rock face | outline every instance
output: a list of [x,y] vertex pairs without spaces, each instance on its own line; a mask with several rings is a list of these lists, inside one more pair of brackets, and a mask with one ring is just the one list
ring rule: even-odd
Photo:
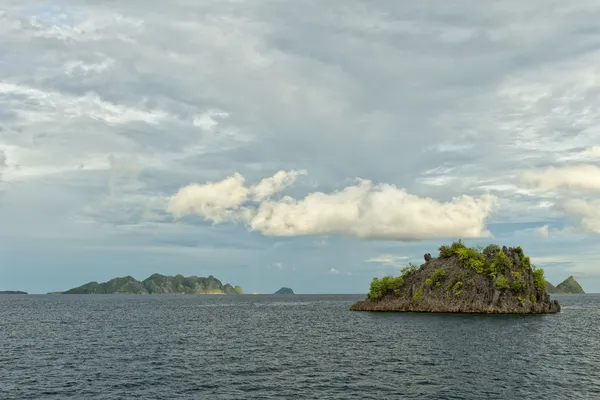
[[282,287],[282,288],[275,292],[274,294],[278,294],[293,295],[294,293],[294,291],[290,288],[286,287]]
[[28,294],[27,292],[21,291],[0,291],[0,295],[17,295]]
[[480,251],[474,248],[466,248],[461,241],[440,248],[440,256],[435,258],[425,254],[426,262],[419,267],[411,265],[403,269],[403,275],[397,278],[388,277],[373,280],[368,298],[353,305],[350,310],[363,311],[437,312],[529,314],[555,313],[560,311],[559,303],[551,299],[546,290],[546,283],[543,276],[543,270],[535,268],[519,247],[511,248],[491,245]]
[[583,294],[585,293],[583,289],[573,276],[569,276],[568,278],[555,287],[550,285],[546,286],[549,293],[564,294]]
[[194,276],[186,277],[182,275],[170,276],[166,276],[159,274],[154,274],[143,281],[138,281],[130,276],[119,278],[115,278],[103,283],[91,282],[61,293],[66,294],[165,294],[169,293],[188,294],[243,294],[241,287],[228,284],[223,285],[220,281],[211,275],[207,278]]

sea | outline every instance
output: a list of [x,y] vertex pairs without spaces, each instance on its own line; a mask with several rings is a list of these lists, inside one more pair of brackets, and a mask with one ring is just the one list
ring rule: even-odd
[[552,296],[560,301],[563,310],[560,314],[525,316],[351,312],[348,307],[365,295],[246,295],[238,296],[190,295],[0,295],[0,399],[404,399],[600,399],[600,294]]

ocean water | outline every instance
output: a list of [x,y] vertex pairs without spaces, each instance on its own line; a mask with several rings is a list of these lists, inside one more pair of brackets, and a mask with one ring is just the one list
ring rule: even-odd
[[135,295],[31,295],[27,296],[0,296],[0,399],[397,399],[600,399],[600,295],[556,296],[564,310],[558,315],[524,316],[368,313],[347,311],[353,302],[364,297],[359,295],[233,296]]

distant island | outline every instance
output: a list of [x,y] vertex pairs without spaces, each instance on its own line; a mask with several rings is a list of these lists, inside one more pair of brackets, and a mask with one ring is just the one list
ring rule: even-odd
[[27,292],[21,291],[0,291],[0,295],[17,295],[28,294]]
[[410,264],[402,270],[402,276],[377,278],[372,281],[367,299],[354,304],[350,310],[363,311],[434,312],[530,314],[558,313],[561,305],[555,300],[551,300],[547,292],[543,269],[536,268],[520,247],[510,248],[491,245],[484,248],[467,248],[460,240],[448,246],[444,245],[439,248],[439,255],[436,259],[429,254],[425,254],[425,263],[420,266]]
[[141,282],[130,276],[115,278],[103,283],[93,282],[62,292],[62,294],[170,294],[243,294],[242,288],[238,286],[233,287],[230,283],[225,284],[211,275],[207,278],[194,276],[186,277],[182,275],[171,276],[167,276],[159,274],[154,274]]
[[275,294],[293,295],[295,294],[293,290],[291,288],[285,287],[283,287],[274,293]]
[[581,285],[577,282],[573,276],[569,276],[568,278],[555,287],[549,282],[547,282],[547,290],[549,293],[560,294],[583,294],[585,293]]

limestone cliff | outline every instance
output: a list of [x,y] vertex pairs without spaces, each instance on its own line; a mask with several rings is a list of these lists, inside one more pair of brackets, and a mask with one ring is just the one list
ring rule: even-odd
[[410,265],[403,269],[403,275],[395,278],[389,277],[373,280],[368,298],[353,305],[351,310],[366,311],[458,312],[465,313],[501,313],[524,314],[555,313],[560,311],[560,306],[557,301],[551,300],[546,290],[546,283],[541,269],[536,269],[525,255],[520,247],[510,248],[491,245],[484,249],[468,248],[459,240],[450,246],[440,246],[440,257],[434,258],[429,254],[425,254],[425,263],[420,266]]

